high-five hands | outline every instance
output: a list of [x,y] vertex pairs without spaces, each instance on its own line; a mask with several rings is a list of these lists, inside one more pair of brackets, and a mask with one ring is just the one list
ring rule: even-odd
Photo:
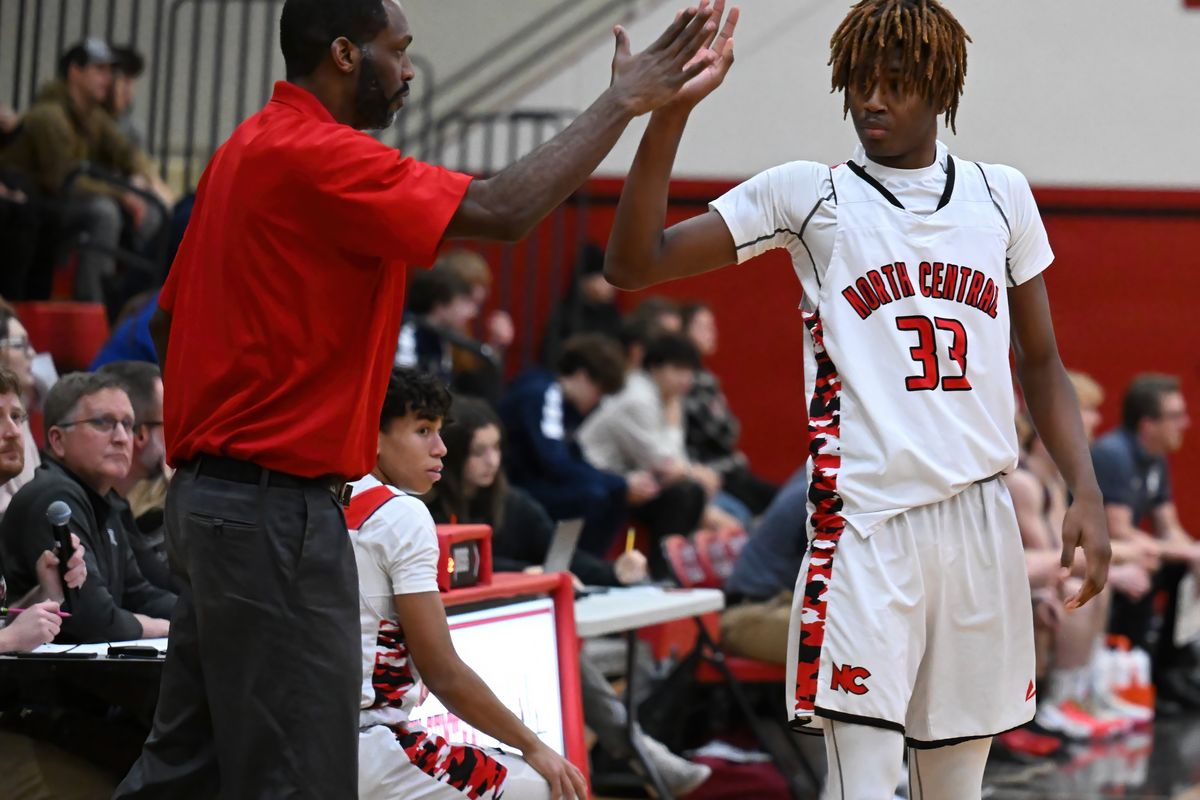
[[628,110],[636,116],[661,107],[676,98],[680,90],[707,70],[716,54],[710,47],[718,29],[718,12],[709,5],[709,0],[701,0],[701,5],[680,11],[673,22],[653,44],[636,55],[632,55],[628,33],[619,24],[613,28],[616,44],[612,67],[611,90],[616,93]]
[[[718,34],[714,34],[696,54],[688,65],[703,64],[701,72],[689,80],[678,92],[669,105],[688,109],[692,108],[723,83],[734,61],[734,43],[733,36],[740,14],[740,9],[736,6],[731,7],[725,17],[726,0],[716,0],[712,7],[713,19],[718,25],[724,15],[725,21]],[[699,12],[708,10],[709,0],[701,0]]]

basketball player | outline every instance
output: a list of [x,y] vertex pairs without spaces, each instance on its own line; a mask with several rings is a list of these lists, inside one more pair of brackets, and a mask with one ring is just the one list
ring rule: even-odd
[[1067,607],[1078,608],[1105,584],[1109,553],[1104,513],[1071,385],[1059,358],[1041,273],[1054,258],[1028,184],[1016,169],[953,157],[937,138],[939,115],[953,129],[966,68],[966,32],[938,0],[865,0],[855,4],[832,38],[833,88],[842,92],[861,144],[848,162],[832,168],[801,160],[770,169],[715,200],[708,212],[663,231],[670,169],[691,108],[721,83],[732,63],[736,8],[710,47],[719,57],[668,106],[653,114],[619,202],[605,273],[617,287],[636,289],[742,262],[773,248],[787,248],[804,291],[805,375],[810,434],[809,547],[795,593],[788,655],[795,681],[788,704],[792,722],[825,732],[831,798],[890,798],[899,779],[904,748],[910,748],[910,798],[978,799],[991,736],[1029,721],[1034,711],[1034,663],[1030,602],[1019,533],[1002,475],[1017,463],[1009,342],[1032,417],[1075,499],[1064,520],[1063,567],[1082,545],[1087,559],[1086,579]]

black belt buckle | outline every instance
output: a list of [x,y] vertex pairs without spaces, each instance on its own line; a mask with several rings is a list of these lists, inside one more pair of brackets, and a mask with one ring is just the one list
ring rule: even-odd
[[352,494],[352,486],[348,483],[334,483],[330,488],[335,498],[343,508],[349,508]]

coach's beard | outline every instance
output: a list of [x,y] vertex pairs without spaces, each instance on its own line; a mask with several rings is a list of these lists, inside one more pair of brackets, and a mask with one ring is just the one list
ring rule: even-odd
[[391,127],[399,110],[393,110],[393,105],[405,95],[408,88],[405,83],[395,95],[388,97],[384,92],[379,82],[372,55],[369,51],[364,51],[364,57],[360,65],[355,104],[360,128],[368,130],[382,130]]

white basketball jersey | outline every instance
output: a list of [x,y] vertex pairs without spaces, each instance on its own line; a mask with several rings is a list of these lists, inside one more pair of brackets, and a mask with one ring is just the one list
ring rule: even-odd
[[810,422],[810,454],[815,512],[820,513],[824,493],[831,504],[840,498],[840,516],[866,536],[885,519],[906,509],[944,500],[976,482],[1013,468],[1017,457],[1013,391],[1008,357],[1010,337],[1006,266],[1009,231],[979,165],[947,157],[946,188],[936,212],[921,216],[910,211],[853,161],[831,171],[837,214],[835,245],[814,306],[806,313],[805,373]]

